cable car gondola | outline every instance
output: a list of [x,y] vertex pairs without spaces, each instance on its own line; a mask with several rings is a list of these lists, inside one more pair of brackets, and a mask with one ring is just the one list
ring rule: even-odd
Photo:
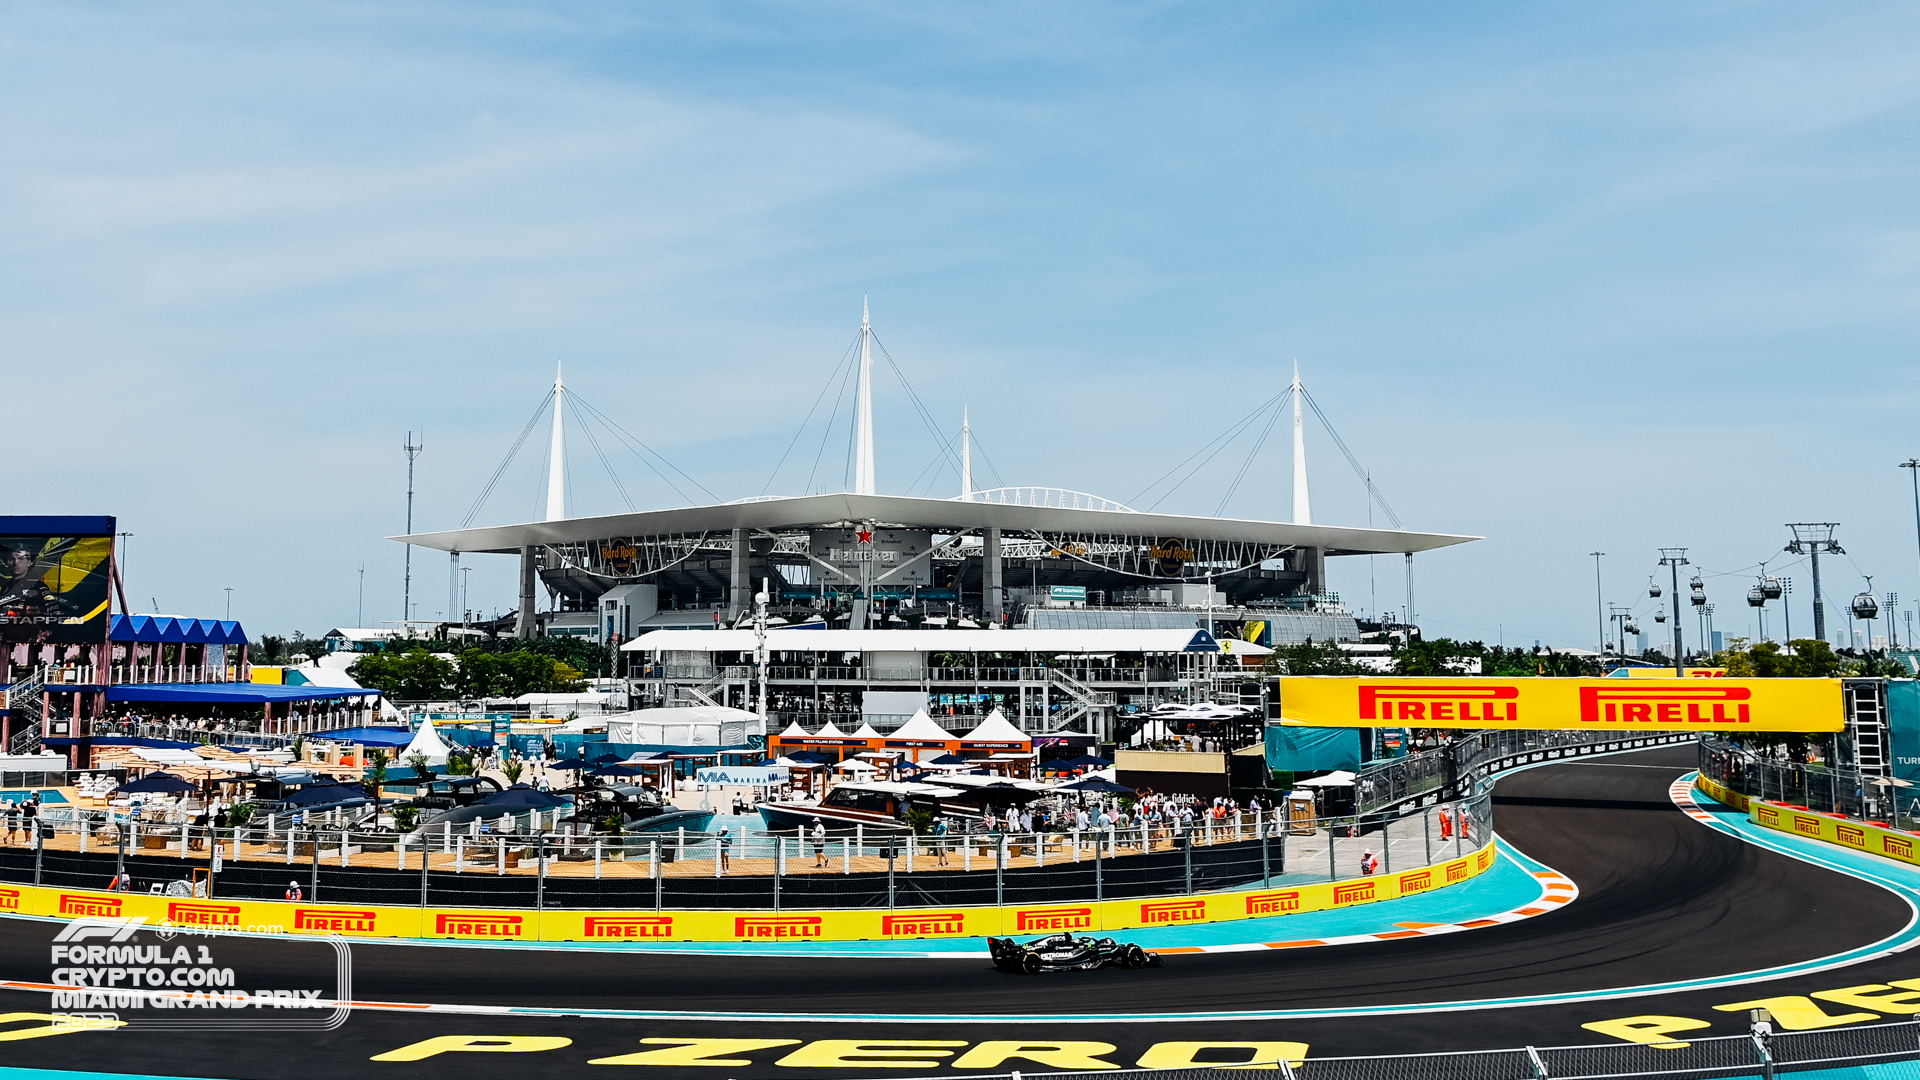
[[1783,584],[1780,578],[1770,575],[1762,578],[1760,586],[1767,600],[1776,600],[1781,598],[1783,594]]
[[1764,606],[1767,600],[1764,588],[1758,584],[1747,590],[1747,601],[1751,607],[1760,608]]

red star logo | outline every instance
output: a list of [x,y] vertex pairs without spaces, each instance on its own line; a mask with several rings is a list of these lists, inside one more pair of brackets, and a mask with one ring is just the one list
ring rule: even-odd
[[871,544],[873,537],[873,533],[871,529],[863,527],[856,531],[856,537],[859,543],[864,544]]

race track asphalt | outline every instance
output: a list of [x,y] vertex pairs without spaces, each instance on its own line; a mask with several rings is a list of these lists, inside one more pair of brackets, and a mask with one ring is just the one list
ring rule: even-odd
[[[215,1077],[312,1077],[315,1068],[418,1075],[606,1072],[585,1064],[591,1057],[635,1052],[643,1037],[766,1039],[1090,1040],[1117,1048],[1104,1060],[1127,1066],[1155,1042],[1292,1040],[1311,1044],[1313,1054],[1366,1054],[1602,1041],[1583,1023],[1647,1013],[1696,1017],[1729,1034],[1741,1030],[1739,1018],[1714,1007],[1743,998],[1737,988],[1470,1011],[1405,1010],[1387,1016],[1154,1021],[1169,1014],[1425,1004],[1636,987],[1812,960],[1876,942],[1906,927],[1914,914],[1905,901],[1877,886],[1754,846],[1690,820],[1669,802],[1668,787],[1695,764],[1694,748],[1680,747],[1545,766],[1506,776],[1496,785],[1495,829],[1516,848],[1571,877],[1581,889],[1576,903],[1534,918],[1466,933],[1326,948],[1171,957],[1162,969],[1023,977],[1000,974],[983,960],[757,958],[733,955],[634,954],[354,945],[352,994],[360,1000],[696,1013],[843,1014],[847,1019],[703,1020],[358,1013],[339,1031],[317,1036],[235,1029],[201,1034],[158,1027],[8,1042],[12,1065]],[[564,1036],[573,1043],[534,1054],[461,1052],[408,1063],[368,1063],[369,1056],[435,1034],[505,1034]],[[250,939],[222,943],[236,965],[302,986],[326,982],[332,955],[311,943]],[[1896,955],[1845,970],[1770,982],[1746,995],[1753,998],[1920,976],[1920,962]],[[0,920],[0,969],[17,979],[47,978],[48,924]],[[740,1051],[740,1066],[645,1067],[647,1075],[791,1076],[785,1046]],[[998,1014],[1076,1016],[1073,1022],[979,1022]],[[896,1060],[865,1075],[909,1075],[927,1071]],[[45,1009],[45,997],[12,993],[9,1009]],[[1047,1062],[1016,1059],[1000,1067],[1044,1071]],[[806,1070],[861,1075],[845,1067]]]

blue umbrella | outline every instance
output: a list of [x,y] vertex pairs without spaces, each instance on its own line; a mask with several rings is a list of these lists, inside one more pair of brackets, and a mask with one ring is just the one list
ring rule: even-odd
[[1134,789],[1108,781],[1097,779],[1085,779],[1060,786],[1064,790],[1069,790],[1104,793],[1134,794]]
[[196,785],[181,778],[161,772],[151,774],[142,779],[120,786],[117,791],[127,793],[182,793],[198,790]]
[[523,784],[512,787],[477,800],[473,805],[485,806],[490,809],[514,812],[524,810],[547,809],[568,805],[571,800],[549,793],[539,791]]
[[553,764],[547,767],[554,770],[571,771],[589,770],[595,767],[592,763],[576,759],[566,759]]

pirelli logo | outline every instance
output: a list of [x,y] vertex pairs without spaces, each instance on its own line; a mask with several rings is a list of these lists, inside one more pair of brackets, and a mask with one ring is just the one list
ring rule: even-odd
[[1587,686],[1579,689],[1580,721],[1588,722],[1646,723],[1665,725],[1688,724],[1744,724],[1752,722],[1750,703],[1752,691],[1746,687],[1715,685],[1639,688],[1628,685],[1618,689]]
[[62,893],[59,897],[57,913],[63,916],[102,917],[120,917],[123,902],[120,898],[67,894]]
[[1150,902],[1141,904],[1140,921],[1144,924],[1151,925],[1202,922],[1206,920],[1206,900],[1193,900]]
[[1794,831],[1799,834],[1817,837],[1821,834],[1820,819],[1814,816],[1795,814],[1794,819]]
[[1432,877],[1430,869],[1405,873],[1399,876],[1399,891],[1403,894],[1427,890],[1432,886]]
[[1333,904],[1337,906],[1375,900],[1377,891],[1376,883],[1371,881],[1336,884],[1333,889]]
[[1297,890],[1287,890],[1248,894],[1245,899],[1246,914],[1250,916],[1259,915],[1271,915],[1298,912],[1301,907],[1301,893]]
[[1020,909],[1016,911],[1016,932],[1027,933],[1049,931],[1058,931],[1091,928],[1093,924],[1092,908],[1084,906],[1034,909]]
[[0,889],[0,911],[19,911],[21,904],[21,892],[16,889]]
[[1882,845],[1884,853],[1890,856],[1909,860],[1913,858],[1914,852],[1913,842],[1909,839],[1882,834]]
[[1463,880],[1467,877],[1468,869],[1468,863],[1464,860],[1459,860],[1445,865],[1445,880],[1450,883]]
[[1519,721],[1519,687],[1508,685],[1374,685],[1362,683],[1359,689],[1359,713],[1362,720],[1488,721],[1512,724]]
[[197,926],[212,927],[239,926],[241,922],[241,909],[239,905],[182,902],[169,902],[167,919],[178,926]]
[[371,933],[376,929],[376,914],[372,911],[357,909],[314,908],[295,908],[294,930]]
[[584,921],[584,937],[588,939],[646,939],[671,937],[673,928],[673,918],[669,916],[587,916]]
[[1493,852],[1491,848],[1487,848],[1482,850],[1476,854],[1475,859],[1477,870],[1482,872],[1488,869],[1491,865],[1493,858]]
[[1841,822],[1837,827],[1838,841],[1843,844],[1864,850],[1866,846],[1864,829]]
[[882,918],[882,932],[884,936],[920,936],[964,933],[964,914],[957,912],[929,912],[925,913],[887,915]]
[[523,919],[520,915],[439,913],[436,918],[436,934],[476,937],[523,937]]
[[1779,823],[1779,817],[1777,809],[1771,806],[1761,805],[1756,809],[1756,815],[1759,822],[1764,825],[1775,826]]
[[823,935],[822,916],[740,916],[735,919],[735,937],[743,939],[794,939],[819,938]]

